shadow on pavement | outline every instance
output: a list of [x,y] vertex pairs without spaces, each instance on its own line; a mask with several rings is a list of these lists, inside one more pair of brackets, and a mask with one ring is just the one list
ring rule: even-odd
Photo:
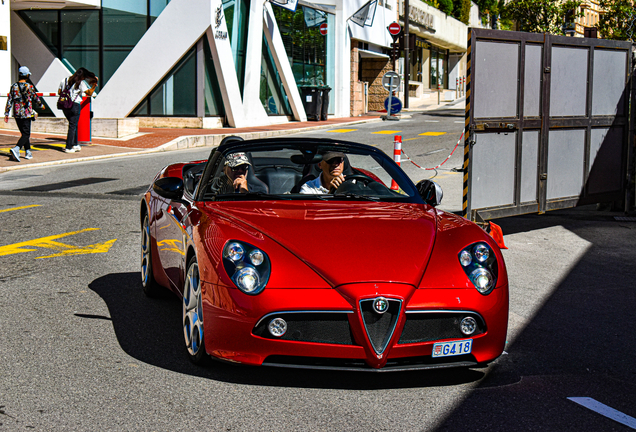
[[[145,363],[176,372],[224,382],[266,386],[365,390],[449,386],[471,383],[483,378],[485,372],[468,369],[449,369],[433,371],[382,373],[349,372],[283,369],[267,367],[253,367],[214,362],[207,368],[199,367],[191,363],[187,357],[183,340],[181,302],[170,292],[157,299],[149,299],[142,293],[139,273],[116,273],[101,277],[90,283],[89,288],[102,297],[109,309],[116,336],[121,347],[127,354]],[[89,319],[109,319],[106,317],[82,317]]]
[[444,117],[454,117],[465,118],[465,110],[458,108],[440,108],[438,109],[430,110],[419,113],[421,116]]
[[[562,254],[568,254],[567,244],[557,244],[548,238],[551,231],[542,229],[560,226],[589,243],[589,247],[562,280],[558,281],[554,289],[513,343],[506,348],[509,354],[501,357],[479,384],[436,430],[445,431],[465,430],[468,424],[471,430],[623,431],[631,429],[568,401],[567,397],[589,397],[631,416],[636,416],[636,339],[633,334],[633,325],[636,312],[636,222],[619,222],[613,218],[624,214],[594,211],[594,206],[551,212],[543,215],[527,215],[495,220],[507,235],[537,231],[532,241],[543,242],[550,248],[562,248]],[[529,291],[533,289],[531,281],[517,281],[510,279],[512,312],[515,285]],[[533,266],[533,256],[527,256],[527,266]],[[532,268],[528,267],[524,274],[532,275]],[[535,267],[536,273],[548,270]],[[536,413],[545,414],[539,418]]]

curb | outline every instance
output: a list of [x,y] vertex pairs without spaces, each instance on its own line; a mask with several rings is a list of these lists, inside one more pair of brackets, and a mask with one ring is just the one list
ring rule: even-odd
[[189,135],[178,137],[167,143],[155,148],[119,153],[107,154],[103,155],[44,162],[25,165],[19,165],[7,167],[0,167],[0,173],[30,168],[35,168],[90,161],[149,154],[159,152],[179,150],[201,147],[211,147],[219,145],[222,139],[228,136],[239,136],[246,140],[250,139],[267,138],[309,131],[333,128],[338,126],[377,122],[382,120],[379,118],[365,119],[348,122],[292,129],[286,129],[270,131],[234,133],[207,135]]

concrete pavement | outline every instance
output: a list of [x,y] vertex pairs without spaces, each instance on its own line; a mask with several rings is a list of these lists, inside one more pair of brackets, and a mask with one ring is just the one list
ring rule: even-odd
[[[20,136],[18,131],[0,130],[0,173],[2,172],[39,166],[46,166],[137,154],[197,147],[214,146],[219,144],[224,137],[231,135],[241,136],[245,139],[253,139],[280,136],[301,132],[324,129],[362,123],[381,121],[382,112],[372,112],[360,117],[333,118],[323,121],[292,122],[275,125],[245,128],[196,129],[178,128],[140,128],[139,133],[129,137],[116,139],[102,138],[95,138],[89,143],[81,145],[81,151],[74,153],[64,153],[66,135],[46,133],[31,133],[31,144],[34,158],[30,160],[24,159],[24,151],[21,152],[21,162],[16,162],[10,158],[9,149],[15,145]],[[409,118],[411,112],[427,111],[445,107],[450,108],[463,108],[463,99],[438,105],[436,99],[428,98],[419,101],[412,100],[411,107],[399,114],[404,118]]]
[[65,136],[57,134],[31,133],[31,144],[34,158],[30,160],[24,159],[24,151],[21,152],[21,162],[16,162],[9,157],[9,149],[15,145],[20,135],[18,131],[0,130],[0,172],[32,167],[69,163],[151,152],[218,145],[225,136],[234,135],[249,139],[271,137],[364,122],[381,121],[379,115],[332,119],[316,122],[293,122],[277,125],[245,128],[197,129],[173,128],[141,128],[139,133],[126,138],[115,139],[95,138],[89,144],[81,144],[81,151],[74,153],[64,153]]

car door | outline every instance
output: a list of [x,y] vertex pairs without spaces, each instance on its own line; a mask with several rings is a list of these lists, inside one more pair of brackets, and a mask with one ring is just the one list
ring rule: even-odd
[[161,263],[167,276],[172,284],[179,290],[182,288],[183,284],[186,248],[185,228],[184,223],[189,211],[190,205],[189,201],[183,200],[176,201],[168,200],[163,200],[157,213],[158,217],[156,228],[157,246]]

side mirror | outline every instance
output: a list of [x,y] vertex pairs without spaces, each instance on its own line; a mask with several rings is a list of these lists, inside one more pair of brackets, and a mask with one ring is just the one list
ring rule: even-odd
[[425,179],[417,183],[416,187],[420,195],[425,202],[430,205],[434,207],[438,206],[440,204],[443,197],[443,192],[441,186],[435,182],[429,179]]
[[153,184],[153,191],[162,197],[173,200],[177,200],[181,199],[183,194],[184,188],[184,184],[182,178],[172,177],[166,177],[156,180]]

